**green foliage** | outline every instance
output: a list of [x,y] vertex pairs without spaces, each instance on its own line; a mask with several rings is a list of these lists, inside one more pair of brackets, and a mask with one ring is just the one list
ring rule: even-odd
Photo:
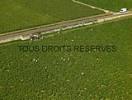
[[[132,94],[131,96],[132,90],[132,61],[132,44],[131,40],[132,34],[132,19],[128,19],[122,21],[104,24],[96,26],[91,27],[79,28],[80,29],[66,31],[53,37],[46,38],[42,40],[34,42],[28,41],[20,42],[16,42],[0,45],[0,99],[3,100],[63,100],[123,100],[132,100]],[[18,46],[23,45],[51,45],[49,44],[57,45],[61,45],[65,44],[72,45],[78,44],[79,45],[104,44],[102,45],[112,44],[116,45],[117,51],[113,53],[95,53],[69,52],[71,53],[63,52],[46,52],[48,53],[40,52],[23,52],[25,53],[19,51]],[[33,61],[37,58],[37,62]]]

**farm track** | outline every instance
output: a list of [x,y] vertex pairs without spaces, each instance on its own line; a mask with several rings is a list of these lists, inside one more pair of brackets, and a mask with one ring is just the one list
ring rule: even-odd
[[102,11],[106,13],[113,12],[111,11],[97,7],[87,4],[84,3],[77,0],[72,0],[73,2],[78,4],[83,5],[89,7],[93,9],[96,9]]
[[124,18],[132,16],[132,12],[130,11],[126,13],[107,13],[94,16],[90,17],[86,17],[70,20],[56,23],[47,25],[40,26],[32,28],[22,30],[11,32],[0,34],[0,43],[4,43],[18,40],[25,40],[30,39],[33,35],[38,34],[38,33],[44,35],[42,34],[47,34],[61,31],[62,30],[72,29],[75,28],[83,26],[94,25],[92,24],[102,23],[108,21],[112,21],[118,19]]

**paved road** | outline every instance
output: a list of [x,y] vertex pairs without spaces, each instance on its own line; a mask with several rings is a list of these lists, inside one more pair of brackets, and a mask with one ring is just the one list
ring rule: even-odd
[[29,39],[35,34],[47,34],[60,31],[61,30],[65,30],[74,28],[82,26],[86,26],[97,23],[101,23],[103,22],[112,20],[126,17],[132,16],[132,12],[129,12],[125,13],[108,13],[94,16],[90,17],[86,17],[77,19],[71,20],[60,22],[53,24],[47,25],[31,28],[18,31],[11,32],[2,34],[0,34],[0,43],[4,43],[13,41],[18,40],[24,40]]

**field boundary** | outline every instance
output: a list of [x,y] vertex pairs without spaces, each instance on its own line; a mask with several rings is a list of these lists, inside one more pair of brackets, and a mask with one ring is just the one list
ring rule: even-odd
[[77,0],[72,0],[72,2],[82,5],[89,7],[93,9],[99,10],[104,12],[107,13],[112,12],[112,11],[101,8],[97,7],[84,3]]

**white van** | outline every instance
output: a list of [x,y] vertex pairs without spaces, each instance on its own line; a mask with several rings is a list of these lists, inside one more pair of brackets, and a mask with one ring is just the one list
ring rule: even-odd
[[120,13],[124,13],[128,11],[128,9],[126,8],[121,8]]

